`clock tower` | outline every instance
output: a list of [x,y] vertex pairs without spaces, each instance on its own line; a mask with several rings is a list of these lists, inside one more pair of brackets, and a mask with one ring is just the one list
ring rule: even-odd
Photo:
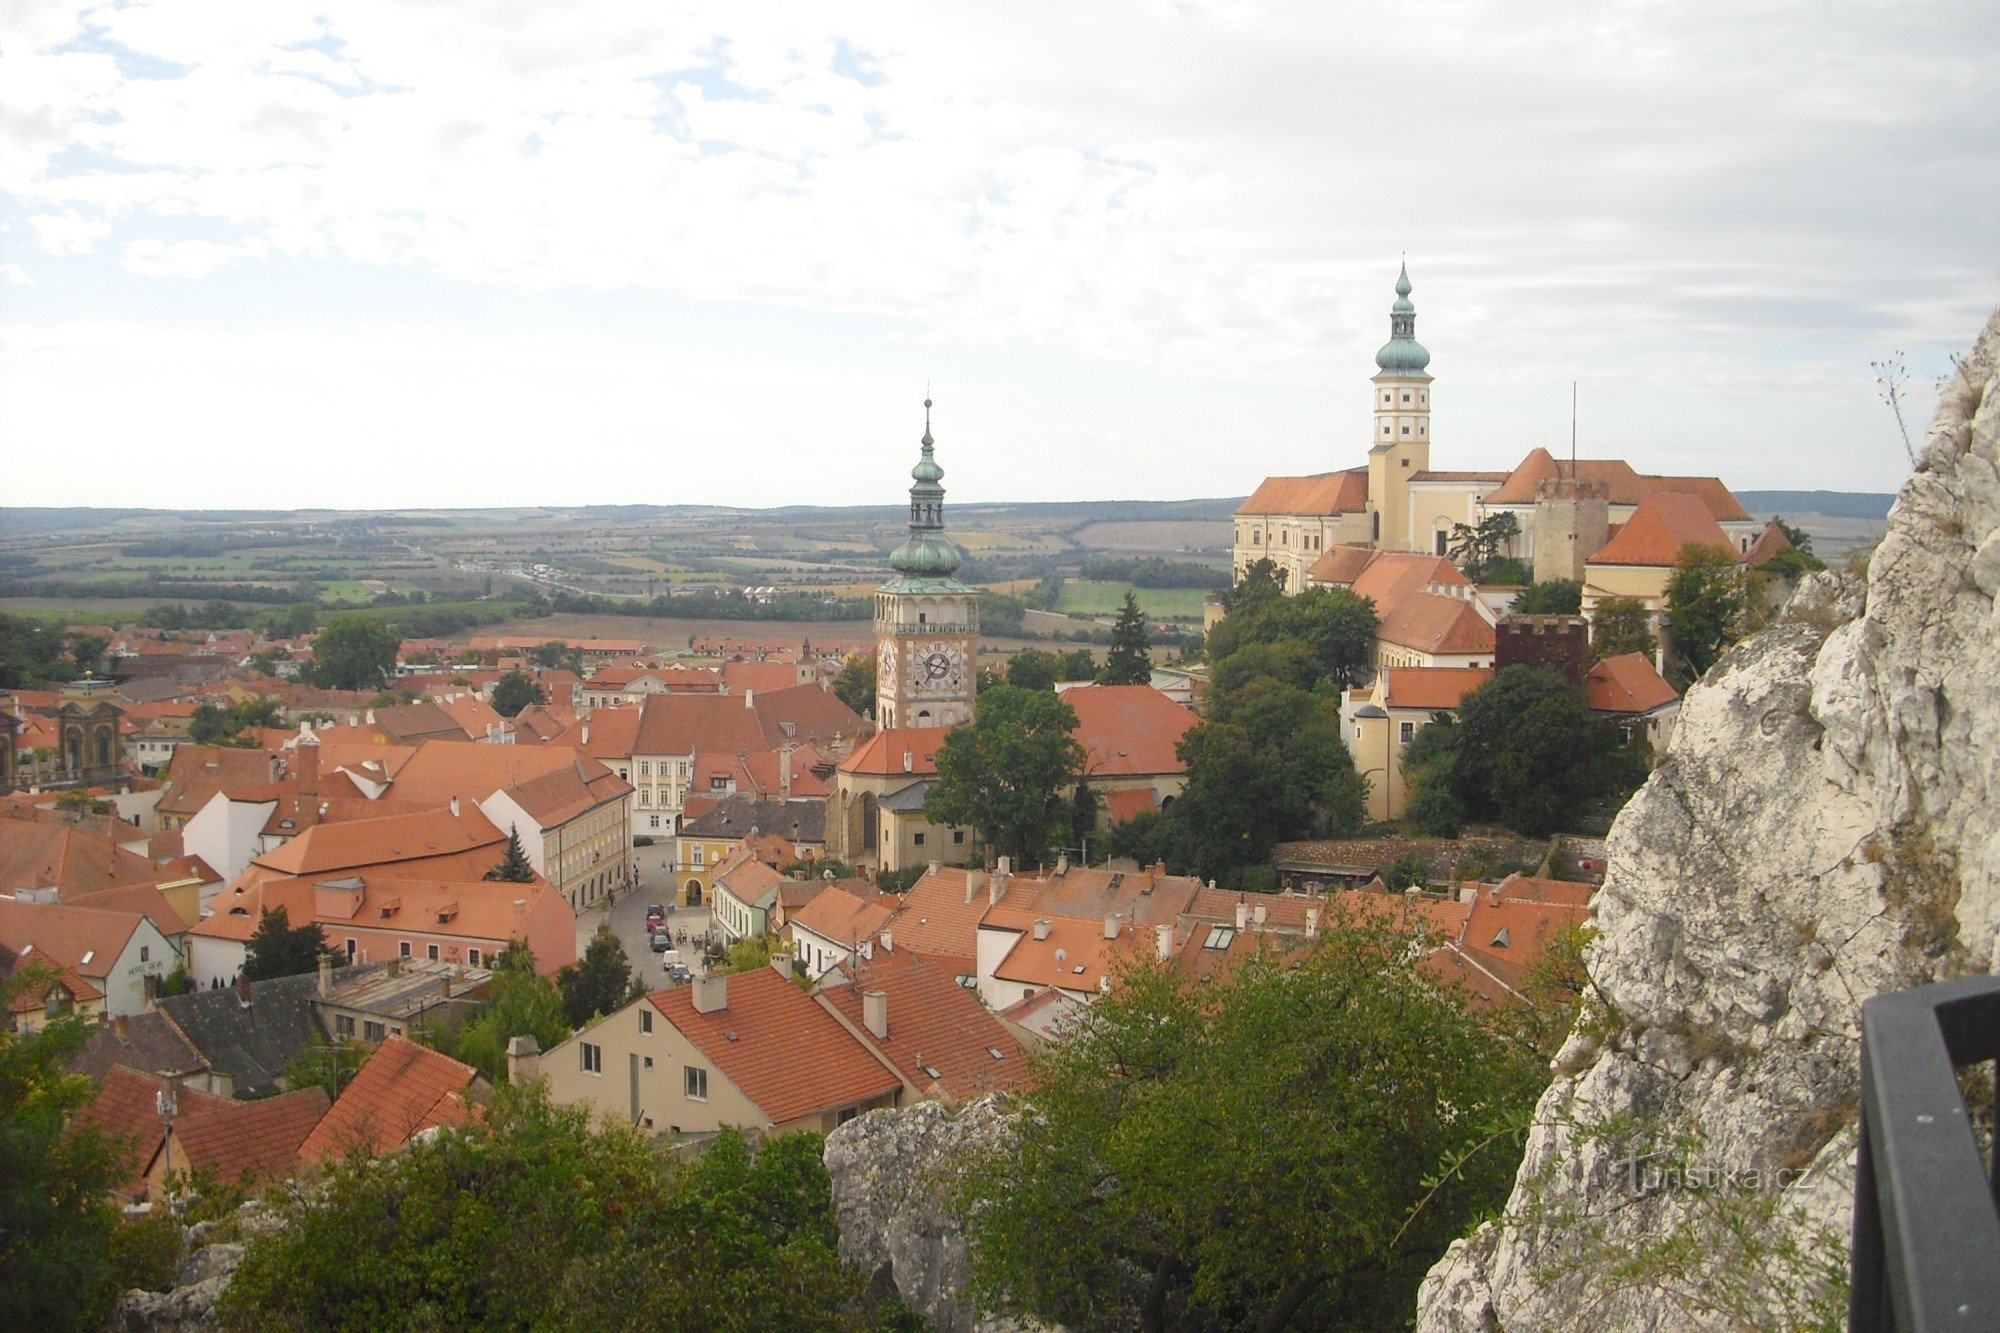
[[931,400],[925,399],[926,421],[919,461],[911,473],[909,538],[890,555],[894,575],[875,594],[878,684],[875,719],[881,729],[956,726],[973,720],[978,634],[978,594],[954,577],[962,556],[943,534],[943,472],[935,460],[929,418]]

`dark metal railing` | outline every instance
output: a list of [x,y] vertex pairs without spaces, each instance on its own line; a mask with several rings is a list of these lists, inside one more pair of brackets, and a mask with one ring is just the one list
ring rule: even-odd
[[[2000,978],[1978,975],[1865,1000],[1862,1019],[1860,1138],[1856,1172],[1849,1322],[1854,1333],[1929,1333],[1933,1330],[2000,1330],[2000,1179],[1988,1173],[1957,1075],[1958,1068],[2000,1057]],[[2000,1165],[2000,1141],[1989,1145],[1991,1160]]]

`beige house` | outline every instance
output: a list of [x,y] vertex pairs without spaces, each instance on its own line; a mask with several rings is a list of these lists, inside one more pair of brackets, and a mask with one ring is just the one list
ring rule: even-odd
[[903,1086],[901,1077],[810,996],[776,969],[713,976],[643,996],[539,1056],[538,1068],[556,1105],[586,1105],[600,1118],[679,1138],[733,1127],[758,1135],[797,1131],[825,1133],[868,1110],[896,1105]]
[[924,799],[936,772],[935,754],[951,730],[945,727],[885,728],[857,747],[837,765],[825,824],[828,854],[851,864],[889,871],[937,860],[949,862],[963,859],[970,845],[971,830],[933,824],[923,816]]
[[1341,703],[1342,732],[1356,767],[1368,783],[1367,818],[1373,822],[1400,818],[1407,808],[1410,787],[1402,767],[1403,752],[1438,712],[1455,713],[1464,697],[1484,684],[1493,674],[1490,668],[1448,667],[1404,667],[1382,671],[1370,687],[1349,691]]

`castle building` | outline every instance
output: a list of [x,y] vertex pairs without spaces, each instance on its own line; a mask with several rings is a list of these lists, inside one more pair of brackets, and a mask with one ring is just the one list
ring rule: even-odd
[[909,537],[889,557],[895,575],[875,593],[875,627],[878,644],[876,722],[881,729],[953,727],[970,721],[973,715],[979,626],[977,593],[954,577],[962,558],[944,534],[942,469],[935,460],[928,399],[920,459],[911,472]]
[[1236,512],[1233,569],[1237,579],[1257,560],[1272,560],[1289,592],[1331,581],[1328,561],[1339,545],[1444,557],[1457,530],[1502,512],[1514,514],[1520,530],[1503,554],[1522,560],[1536,580],[1586,579],[1587,567],[1651,495],[1692,496],[1739,557],[1748,554],[1762,530],[1718,478],[1641,474],[1624,460],[1560,460],[1538,447],[1509,472],[1445,471],[1431,468],[1433,382],[1430,353],[1415,337],[1416,314],[1406,265],[1396,282],[1389,341],[1377,352],[1371,386],[1371,438],[1365,466],[1342,471],[1267,478]]

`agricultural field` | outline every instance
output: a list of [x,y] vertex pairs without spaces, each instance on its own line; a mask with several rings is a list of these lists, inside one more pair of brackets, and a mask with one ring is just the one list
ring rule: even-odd
[[1135,588],[1130,584],[1077,580],[1064,582],[1057,610],[1067,615],[1100,618],[1113,617],[1119,610],[1128,591],[1135,593],[1141,608],[1150,619],[1200,623],[1206,594],[1202,589],[1165,589]]

